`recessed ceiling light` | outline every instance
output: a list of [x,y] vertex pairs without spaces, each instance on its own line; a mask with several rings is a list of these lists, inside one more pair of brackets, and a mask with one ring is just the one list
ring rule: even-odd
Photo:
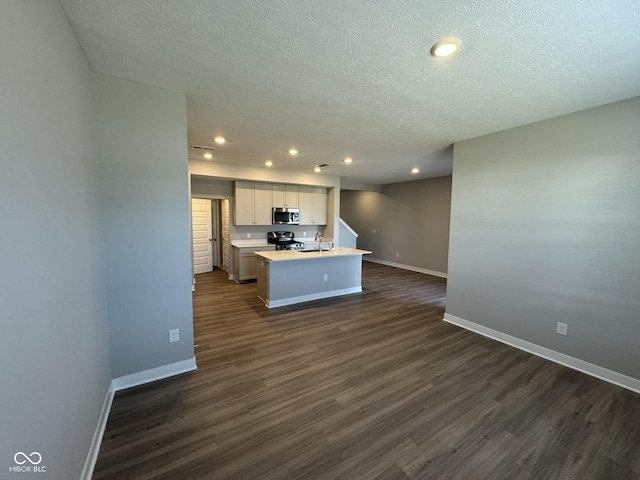
[[294,147],[293,147],[289,149],[289,154],[294,156],[298,154],[298,150]]
[[212,153],[207,151],[203,155],[204,158],[208,159],[212,159],[213,157]]
[[270,160],[266,160],[265,163],[266,166],[269,167],[273,166],[273,162]]
[[226,140],[223,136],[216,136],[214,139],[214,141],[218,144],[223,144],[227,141]]
[[444,57],[449,56],[456,52],[460,46],[461,42],[458,38],[447,38],[436,43],[431,49],[431,54],[436,57]]
[[347,157],[344,159],[344,163],[349,164],[353,162],[351,161],[353,161],[351,157]]
[[320,166],[315,166],[314,171],[314,172],[318,173],[322,171],[320,170],[322,170]]
[[416,174],[420,171],[418,167],[413,167],[415,168],[412,168],[411,172],[412,174]]

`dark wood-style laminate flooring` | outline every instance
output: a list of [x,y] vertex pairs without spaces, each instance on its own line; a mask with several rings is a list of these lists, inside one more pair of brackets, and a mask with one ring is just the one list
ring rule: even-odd
[[538,480],[561,479],[640,479],[640,396],[625,390],[443,322],[446,280],[364,261],[363,293],[269,310],[256,298],[256,285],[232,283],[221,270],[198,276],[194,302],[197,371],[116,394],[93,479],[262,479],[336,479],[361,480],[454,479]]

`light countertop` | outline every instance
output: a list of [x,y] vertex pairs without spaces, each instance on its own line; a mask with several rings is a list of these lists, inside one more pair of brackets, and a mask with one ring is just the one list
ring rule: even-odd
[[235,240],[231,242],[231,246],[240,248],[253,247],[263,247],[274,246],[273,244],[269,244],[266,240],[262,239],[258,239],[254,240]]
[[[231,242],[231,246],[234,247],[244,248],[247,247],[259,247],[270,246],[275,245],[269,243],[265,238],[257,239],[236,239]],[[311,248],[316,247],[318,243],[314,237],[297,237],[293,240],[306,244],[306,248]],[[322,243],[326,245],[333,242],[333,238],[323,238]]]
[[256,255],[260,256],[272,262],[279,261],[304,260],[318,260],[324,258],[343,256],[350,256],[368,254],[372,253],[371,251],[342,247],[337,247],[330,250],[317,251],[311,252],[305,252],[294,250],[288,250],[268,251],[256,252]]

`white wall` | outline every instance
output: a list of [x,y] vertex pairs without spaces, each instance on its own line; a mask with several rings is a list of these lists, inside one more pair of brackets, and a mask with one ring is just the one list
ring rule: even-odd
[[[454,158],[447,308],[448,314],[636,379],[640,378],[640,136],[640,97],[455,144]],[[568,336],[555,334],[557,321],[568,323]]]
[[[189,182],[187,159],[186,100],[184,95],[96,73],[94,79],[98,112],[96,156],[99,161],[101,230],[105,258],[113,377],[120,377],[193,358],[193,325],[191,291],[191,240]],[[168,344],[168,330],[180,328],[180,342]]]
[[[79,479],[111,379],[105,299],[99,247],[94,149],[92,141],[94,108],[91,89],[92,73],[58,2],[26,0],[2,1],[0,20],[0,223],[0,311],[2,330],[0,337],[0,474],[1,479],[47,478],[53,480]],[[18,452],[40,452],[47,474],[10,473],[14,455]]]

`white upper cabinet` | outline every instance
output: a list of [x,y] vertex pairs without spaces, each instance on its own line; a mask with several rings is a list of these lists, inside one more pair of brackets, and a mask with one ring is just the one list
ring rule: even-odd
[[239,225],[250,225],[254,224],[254,182],[236,181],[235,184],[234,200],[235,198],[234,213],[234,224]]
[[300,185],[299,188],[299,198],[300,220],[300,225],[309,225],[313,224],[314,214],[313,187],[309,186],[304,186]]
[[300,208],[300,225],[327,225],[328,188],[301,185],[279,184],[245,181],[235,181],[235,196],[234,225],[272,225],[272,207],[284,208]]
[[234,220],[234,225],[272,225],[271,210],[271,184],[267,183],[243,181],[235,181],[235,197]]
[[299,208],[299,185],[283,184],[272,184],[272,206],[279,208]]
[[265,183],[255,182],[254,197],[254,216],[256,225],[271,225],[272,223],[271,194],[272,196],[271,188],[271,184]]
[[328,195],[328,189],[320,187],[313,187],[314,211],[314,224],[325,225],[327,224]]
[[327,225],[327,189],[321,187],[299,186],[300,225]]

